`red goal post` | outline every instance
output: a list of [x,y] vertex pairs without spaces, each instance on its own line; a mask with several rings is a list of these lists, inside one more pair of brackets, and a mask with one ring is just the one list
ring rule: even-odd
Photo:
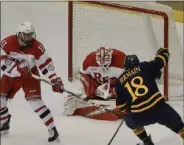
[[[153,43],[153,41],[157,41],[153,47],[157,48],[162,47],[169,48],[169,19],[168,14],[160,9],[161,10],[150,9],[145,5],[137,6],[137,4],[124,2],[120,3],[89,1],[91,2],[74,2],[70,1],[68,7],[69,15],[68,24],[69,22],[68,45],[68,80],[73,81],[78,70],[80,66],[86,55],[90,52],[96,50],[100,46],[109,46],[121,49],[126,53],[134,53],[136,54],[140,52],[145,53]],[[169,85],[168,72],[168,66],[164,67],[163,84],[164,82],[163,93],[167,101],[168,99],[168,89]],[[150,56],[154,57],[156,54],[149,50],[148,52],[151,52],[147,60]],[[152,38],[148,38],[152,32],[153,34]],[[146,22],[141,21],[147,21],[145,26],[141,26]],[[118,32],[122,30],[122,35]],[[140,45],[144,45],[142,50]],[[147,44],[147,40],[148,41],[152,42]],[[135,42],[135,46],[131,44]],[[118,42],[123,40],[123,43]],[[129,40],[126,38],[130,36]],[[137,39],[134,42],[133,39]],[[114,44],[115,40],[117,44]],[[140,44],[136,44],[139,42],[140,40]],[[119,28],[114,28],[117,26]],[[143,28],[146,26],[148,28]],[[157,26],[159,28],[157,31]],[[148,20],[151,19],[151,22]],[[144,29],[147,29],[146,32]],[[143,34],[142,31],[145,31]],[[116,39],[112,38],[117,37]],[[142,37],[142,40],[139,39]],[[153,51],[156,52],[156,49]],[[120,38],[124,38],[122,40]],[[117,41],[119,39],[121,40]]]

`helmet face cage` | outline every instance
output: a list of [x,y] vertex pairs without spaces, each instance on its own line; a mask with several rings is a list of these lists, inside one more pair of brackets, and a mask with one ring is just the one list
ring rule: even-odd
[[18,38],[20,38],[25,44],[29,44],[32,43],[32,40],[37,37],[36,36],[35,30],[32,24],[28,22],[24,22],[20,24],[19,29],[17,33]]
[[96,61],[99,66],[100,66],[106,71],[110,65],[112,60],[112,54],[113,50],[112,49],[108,49],[103,47],[99,47],[101,48],[97,49],[96,54]]

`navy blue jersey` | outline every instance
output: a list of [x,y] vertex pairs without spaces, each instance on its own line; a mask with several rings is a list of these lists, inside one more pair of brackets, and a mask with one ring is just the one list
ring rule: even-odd
[[118,79],[116,86],[117,99],[116,100],[116,106],[123,112],[131,111],[133,113],[142,112],[151,108],[157,104],[159,102],[163,102],[165,101],[158,88],[155,80],[158,76],[160,74],[160,70],[168,63],[169,55],[169,54],[168,50],[163,48],[159,51],[158,51],[156,56],[155,59],[149,62],[143,62],[139,63],[139,65],[134,67],[134,68],[127,70],[123,73],[122,73]]

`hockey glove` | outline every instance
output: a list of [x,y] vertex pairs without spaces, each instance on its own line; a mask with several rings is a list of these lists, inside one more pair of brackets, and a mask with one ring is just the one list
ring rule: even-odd
[[107,99],[109,99],[111,97],[110,86],[108,83],[105,83],[101,85],[96,89],[95,94],[97,96],[106,100]]
[[19,63],[18,62],[17,69],[20,73],[22,78],[28,79],[32,77],[32,75],[30,69],[28,67],[28,63],[27,65],[26,61],[23,61]]
[[162,48],[158,49],[158,50],[156,54],[157,55],[163,54],[164,53],[168,53],[168,49],[166,48]]
[[54,92],[63,93],[62,87],[63,89],[64,87],[63,83],[60,77],[57,78],[52,80],[51,79],[51,83],[55,84],[52,86],[53,93]]
[[15,52],[10,52],[8,56],[9,59],[14,62],[19,62],[23,60],[20,60],[20,58],[19,53]]

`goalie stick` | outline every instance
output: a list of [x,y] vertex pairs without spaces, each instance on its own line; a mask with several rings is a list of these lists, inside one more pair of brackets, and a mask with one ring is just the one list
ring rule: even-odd
[[[80,99],[83,101],[88,103],[98,108],[106,111],[120,118],[122,117],[118,114],[106,108],[101,105],[95,103],[87,99],[82,98],[81,96],[72,92],[68,90],[63,87],[64,88],[61,88],[63,91]],[[32,74],[32,77],[36,79],[44,82],[52,86],[54,85],[54,84],[36,75]]]

